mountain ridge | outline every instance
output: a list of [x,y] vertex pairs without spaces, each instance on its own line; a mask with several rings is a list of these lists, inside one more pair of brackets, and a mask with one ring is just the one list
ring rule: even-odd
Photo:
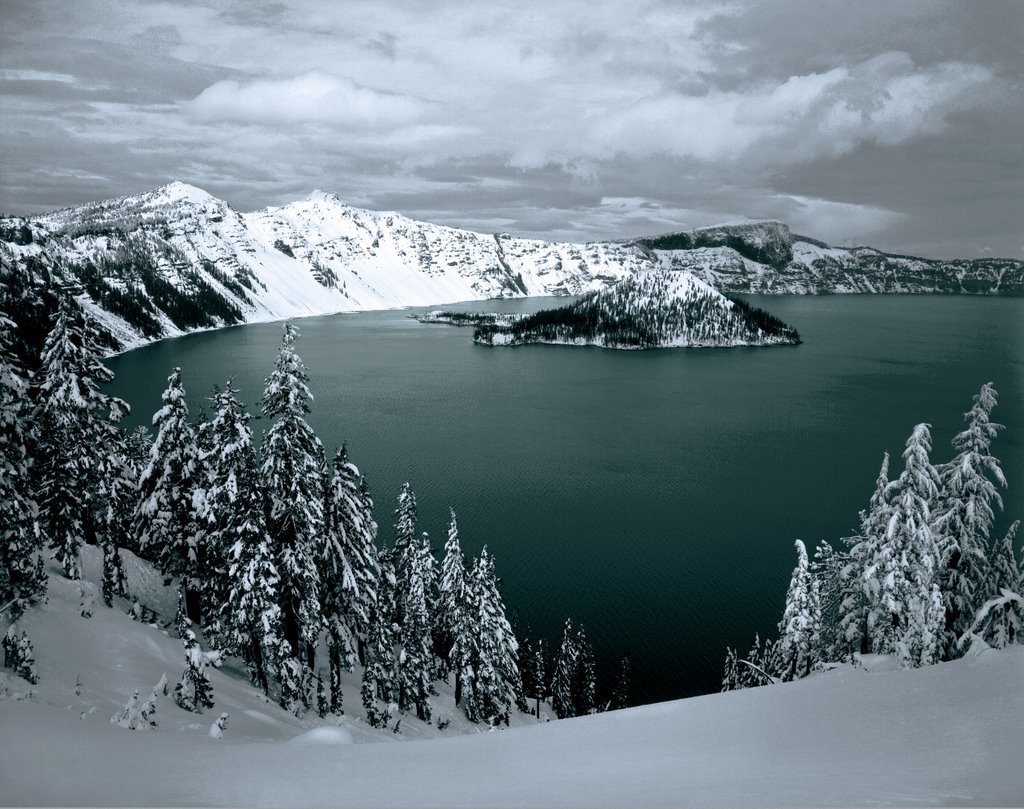
[[32,284],[55,283],[74,293],[122,349],[134,347],[153,340],[226,325],[352,311],[438,304],[501,297],[576,295],[605,288],[645,270],[685,270],[721,292],[762,294],[901,293],[1024,294],[1024,262],[1008,259],[940,260],[898,256],[867,248],[838,248],[792,233],[786,224],[771,220],[719,225],[623,241],[568,243],[483,233],[421,222],[392,211],[370,211],[345,204],[337,195],[317,190],[302,200],[242,213],[225,201],[187,183],[173,182],[145,193],[66,208],[33,217],[0,217],[0,272]]

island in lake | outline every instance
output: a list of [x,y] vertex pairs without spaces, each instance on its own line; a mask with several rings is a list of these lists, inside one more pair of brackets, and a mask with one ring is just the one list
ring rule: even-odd
[[586,345],[624,349],[789,345],[801,343],[798,331],[767,312],[721,294],[688,272],[656,270],[628,277],[612,287],[587,294],[571,304],[526,315],[499,313],[467,313],[435,310],[416,317],[420,321],[474,327],[474,341],[486,345],[521,345],[531,343]]

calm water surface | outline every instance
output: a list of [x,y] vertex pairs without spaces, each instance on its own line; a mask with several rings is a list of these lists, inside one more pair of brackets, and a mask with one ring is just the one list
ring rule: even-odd
[[[316,402],[310,419],[330,453],[344,440],[371,487],[382,540],[391,544],[395,499],[403,481],[411,481],[419,504],[420,524],[441,551],[450,506],[458,513],[463,549],[472,556],[485,544],[494,553],[508,608],[521,629],[556,641],[566,617],[582,622],[596,648],[604,686],[610,686],[618,659],[627,649],[634,664],[634,700],[646,702],[718,690],[725,645],[747,648],[755,632],[774,633],[795,559],[793,539],[834,541],[852,532],[869,498],[884,449],[893,454],[896,474],[905,440],[916,422],[931,422],[938,461],[950,457],[950,442],[981,383],[992,380],[1001,394],[995,418],[1009,427],[994,445],[1010,483],[997,531],[1024,514],[1024,299],[891,296],[775,296],[750,298],[799,329],[805,342],[800,347],[635,351],[540,346],[490,348],[473,345],[469,329],[416,323],[402,310],[301,319],[298,349],[309,369]],[[149,422],[172,366],[181,366],[194,414],[215,385],[231,377],[254,412],[280,341],[280,323],[241,327],[170,340],[114,358],[115,392],[133,404],[132,424]],[[550,299],[462,304],[462,310],[531,310],[551,305]]]

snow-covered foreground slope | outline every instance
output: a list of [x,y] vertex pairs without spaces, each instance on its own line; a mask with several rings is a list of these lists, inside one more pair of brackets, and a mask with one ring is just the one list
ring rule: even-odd
[[[4,671],[0,679],[0,803],[7,805],[508,806],[1019,805],[1024,794],[1024,646],[991,652],[920,670],[886,671],[886,659],[874,660],[874,672],[844,668],[791,684],[715,695],[542,724],[520,714],[511,728],[481,734],[452,709],[446,688],[435,700],[435,717],[454,719],[445,732],[406,716],[399,735],[372,730],[361,719],[355,675],[345,682],[346,715],[340,719],[294,718],[268,702],[231,668],[211,673],[216,707],[200,716],[180,710],[169,696],[158,696],[157,730],[132,733],[108,722],[135,687],[147,692],[166,671],[173,685],[182,668],[182,646],[162,630],[132,621],[123,611],[96,606],[92,619],[80,618],[78,586],[53,576],[49,604],[31,609],[20,623],[34,640],[40,682],[34,687]],[[173,612],[173,603],[151,570],[129,558],[132,590],[156,610]],[[223,740],[208,737],[208,727],[223,710],[231,714]],[[86,548],[85,573],[91,580],[98,572],[95,548]]]

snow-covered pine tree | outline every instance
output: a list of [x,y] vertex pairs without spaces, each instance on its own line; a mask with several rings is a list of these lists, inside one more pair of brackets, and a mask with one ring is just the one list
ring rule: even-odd
[[579,650],[577,646],[577,633],[572,624],[571,618],[567,618],[564,628],[559,650],[555,660],[555,667],[550,687],[552,708],[559,719],[576,716],[576,701],[575,697],[579,663]]
[[591,714],[597,712],[596,693],[596,676],[593,646],[586,637],[584,628],[581,624],[577,629],[576,647],[578,651],[578,660],[576,672],[575,705],[575,715],[580,716]]
[[723,674],[720,691],[725,692],[735,690],[742,688],[740,677],[740,673],[739,660],[736,651],[731,647],[727,647],[725,662],[723,668]]
[[223,554],[227,570],[224,582],[215,584],[208,581],[204,591],[204,602],[212,609],[214,595],[223,589],[225,595],[217,613],[221,633],[219,639],[223,646],[241,655],[252,680],[267,694],[269,687],[269,675],[277,670],[277,656],[281,642],[281,616],[278,591],[279,580],[271,541],[266,529],[264,496],[249,422],[251,418],[229,384],[215,396],[212,425],[212,452],[208,459],[210,479],[204,514],[208,527],[206,534],[209,545],[218,548],[218,556]]
[[[439,591],[434,630],[435,652],[440,661],[439,676],[444,679],[452,669],[451,652],[456,639],[456,633],[464,624],[463,613],[465,606],[465,560],[460,543],[456,515],[452,508],[439,581]],[[457,703],[461,693],[461,672],[455,668]]]
[[540,702],[547,697],[547,681],[544,640],[539,637],[536,641],[527,636],[521,644],[519,652],[523,694],[526,699],[535,701],[535,707],[531,712],[539,718]]
[[930,624],[934,619],[933,595],[940,555],[931,527],[932,508],[938,497],[938,474],[929,459],[931,444],[929,425],[920,423],[913,430],[903,455],[905,467],[896,483],[891,503],[891,513],[885,537],[865,571],[869,608],[867,624],[874,653],[898,655],[902,667],[915,667],[935,663],[933,638],[939,631]]
[[42,596],[46,588],[46,576],[43,568],[42,543],[38,522],[39,510],[33,495],[30,475],[28,440],[30,417],[27,374],[12,349],[15,323],[0,314],[0,605],[10,604],[12,619],[16,620],[28,605]]
[[974,619],[975,614],[985,599],[985,585],[988,578],[988,553],[991,529],[994,519],[993,503],[1002,508],[1002,501],[996,485],[1007,486],[999,461],[990,452],[991,443],[1003,426],[989,420],[997,401],[997,393],[991,383],[985,383],[975,397],[971,409],[963,415],[968,425],[951,442],[958,453],[953,460],[939,468],[941,483],[940,503],[933,523],[941,557],[939,576],[944,608],[944,630],[942,644],[942,658],[949,659],[957,655],[957,641]]
[[[393,558],[399,590],[404,592],[407,588],[410,563],[416,543],[416,530],[417,508],[415,496],[410,484],[405,482],[399,494],[395,514],[396,521],[394,526],[395,538]],[[395,622],[400,625],[404,622],[404,605],[399,598]]]
[[500,720],[508,724],[512,706],[527,710],[518,660],[518,641],[507,619],[505,607],[499,591],[493,558],[484,546],[474,566],[471,587],[480,594],[478,600],[479,607],[480,665],[476,672],[482,717],[493,724]]
[[616,710],[628,707],[630,700],[631,678],[632,679],[630,658],[627,654],[621,659],[619,673],[614,687],[609,705],[610,710]]
[[205,709],[213,706],[212,686],[206,676],[207,659],[204,655],[192,630],[185,629],[182,639],[185,651],[186,667],[179,682],[175,685],[174,696],[175,701],[182,709],[200,714]]
[[390,550],[382,549],[378,555],[378,568],[380,572],[377,604],[371,616],[370,632],[366,648],[366,661],[362,679],[361,698],[369,723],[374,726],[386,724],[390,716],[386,707],[382,712],[377,706],[378,697],[387,705],[395,701],[398,695],[394,649],[397,638],[397,628],[394,623],[397,596],[393,554]]
[[890,503],[895,491],[895,484],[889,481],[889,455],[886,451],[868,508],[860,513],[860,534],[846,541],[850,549],[845,563],[840,569],[840,587],[843,594],[839,609],[840,630],[837,634],[842,645],[831,655],[836,659],[842,659],[854,653],[866,654],[871,650],[871,639],[868,627],[869,604],[878,596],[873,589],[875,582],[873,565],[887,534],[891,513]]
[[798,558],[797,565],[793,572],[787,594],[784,612],[779,624],[779,645],[784,681],[807,676],[816,662],[819,646],[821,622],[821,610],[817,582],[810,571],[805,545],[801,540],[795,540]]
[[199,514],[195,506],[197,492],[205,482],[201,478],[195,435],[188,418],[188,408],[179,368],[174,368],[168,379],[168,385],[162,395],[162,406],[152,417],[157,434],[150,451],[149,461],[139,479],[139,501],[135,514],[135,533],[143,553],[153,555],[166,583],[176,578],[180,580],[190,618],[200,621]]
[[274,422],[263,439],[261,472],[267,495],[267,529],[275,545],[284,634],[296,658],[305,659],[312,667],[314,650],[321,627],[320,580],[316,563],[316,549],[324,530],[324,509],[326,482],[326,460],[322,444],[303,416],[311,411],[307,369],[293,348],[299,330],[286,321],[274,370],[267,379],[262,404],[263,415]]
[[33,644],[24,630],[19,636],[13,623],[5,635],[2,642],[4,653],[4,666],[13,670],[16,675],[21,677],[31,684],[36,684],[39,680],[35,667],[35,661]]
[[408,571],[405,587],[400,599],[403,604],[403,620],[399,632],[398,681],[400,710],[408,711],[415,705],[417,717],[423,721],[429,721],[431,714],[428,697],[435,692],[432,683],[435,668],[432,651],[431,620],[427,602],[427,590],[431,583],[433,561],[428,539],[425,533],[420,543],[410,548],[407,559]]
[[341,671],[351,669],[358,658],[365,661],[364,649],[377,596],[376,524],[372,517],[372,503],[369,499],[357,468],[348,459],[344,445],[335,455],[325,514],[325,539],[320,548],[318,563],[322,585],[321,605],[327,630],[327,641],[330,669],[331,713],[341,713]]
[[[37,386],[34,391],[36,410],[34,422],[38,464],[37,488],[42,529],[69,579],[80,578],[79,548],[82,541],[101,543],[112,542],[100,510],[107,507],[97,497],[99,475],[120,464],[122,460],[108,456],[119,451],[114,439],[119,432],[118,423],[130,409],[126,403],[101,391],[100,386],[113,380],[113,374],[102,362],[98,331],[72,297],[64,297],[61,302],[43,348]],[[110,553],[107,558],[113,560],[117,554]]]
[[1020,524],[1019,520],[1013,523],[1002,541],[993,548],[990,566],[990,575],[985,587],[986,600],[976,612],[974,621],[961,638],[960,645],[963,646],[969,635],[977,635],[994,648],[1002,648],[1015,643],[1024,643],[1024,559],[1019,564],[1013,544]]

